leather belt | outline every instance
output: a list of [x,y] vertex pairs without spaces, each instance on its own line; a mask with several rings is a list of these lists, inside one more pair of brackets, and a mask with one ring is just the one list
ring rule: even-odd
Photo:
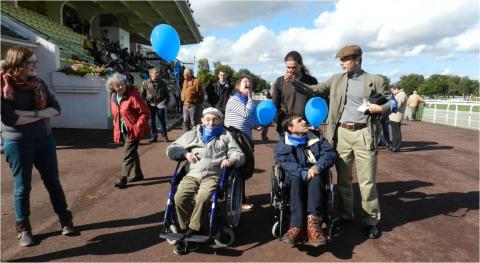
[[362,129],[367,127],[367,124],[363,123],[341,123],[341,127],[349,130],[354,131]]

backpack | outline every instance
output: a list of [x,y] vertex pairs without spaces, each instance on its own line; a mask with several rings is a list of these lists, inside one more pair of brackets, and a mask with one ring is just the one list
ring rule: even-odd
[[254,169],[255,165],[254,163],[253,144],[249,138],[238,129],[234,127],[230,126],[225,126],[225,129],[230,132],[232,136],[239,145],[241,149],[245,156],[245,163],[241,166],[236,168],[241,174],[243,179],[246,180],[253,176]]

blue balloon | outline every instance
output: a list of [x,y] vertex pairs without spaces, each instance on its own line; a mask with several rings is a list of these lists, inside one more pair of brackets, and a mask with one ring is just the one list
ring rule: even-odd
[[168,62],[173,61],[177,56],[179,51],[180,45],[180,39],[175,29],[169,25],[165,24],[160,24],[155,27],[152,32],[150,38],[153,50],[163,59]]
[[276,113],[276,108],[272,100],[265,100],[261,102],[260,102],[256,109],[257,122],[261,125],[264,126],[270,125],[275,117]]
[[319,97],[312,97],[307,103],[305,107],[305,115],[308,121],[312,126],[316,128],[320,126],[326,119],[328,115],[328,108],[326,103],[324,99]]

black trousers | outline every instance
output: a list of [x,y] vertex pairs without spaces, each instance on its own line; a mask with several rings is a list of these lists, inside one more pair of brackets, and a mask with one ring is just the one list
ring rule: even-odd
[[392,139],[390,144],[392,148],[396,149],[400,149],[401,145],[402,136],[401,131],[401,122],[398,122],[390,121],[390,123],[392,134]]
[[307,215],[313,215],[323,217],[324,209],[327,197],[325,187],[326,178],[323,172],[322,174],[313,177],[308,183],[304,182],[302,178],[295,176],[290,176],[286,183],[290,188],[290,227],[299,227],[303,228],[305,225]]

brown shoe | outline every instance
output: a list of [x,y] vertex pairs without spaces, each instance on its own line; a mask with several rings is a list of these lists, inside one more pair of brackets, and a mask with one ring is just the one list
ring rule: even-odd
[[321,227],[322,225],[322,221],[319,217],[312,215],[308,215],[307,218],[307,233],[309,241],[309,242],[312,246],[317,247],[321,245],[326,244],[327,239]]
[[295,227],[291,227],[283,236],[281,239],[283,241],[287,243],[294,244],[303,243],[305,240],[305,232],[303,228]]

